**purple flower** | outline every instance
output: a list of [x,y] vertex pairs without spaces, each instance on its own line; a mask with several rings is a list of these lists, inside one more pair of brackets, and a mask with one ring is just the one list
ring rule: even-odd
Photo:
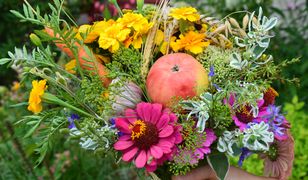
[[210,71],[208,75],[211,77],[213,77],[215,74],[214,70],[214,66],[212,64],[210,67]]
[[73,113],[72,115],[71,113],[71,116],[67,118],[69,123],[69,124],[68,128],[71,129],[76,127],[74,121],[75,120],[79,120],[80,118],[78,115]]
[[244,147],[245,148],[241,148],[241,152],[242,150],[240,157],[239,156],[238,166],[241,167],[242,167],[243,161],[251,155],[252,155],[252,153],[249,149]]
[[280,107],[278,107],[274,105],[270,105],[262,109],[266,110],[266,112],[264,115],[257,119],[259,123],[260,122],[262,121],[266,122],[269,126],[270,131],[273,132],[276,139],[281,141],[287,139],[288,136],[287,135],[286,130],[290,128],[290,124],[280,112]]

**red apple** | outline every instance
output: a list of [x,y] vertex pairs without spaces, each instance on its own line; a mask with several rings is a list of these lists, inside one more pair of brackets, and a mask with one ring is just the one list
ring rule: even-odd
[[160,103],[167,107],[172,106],[172,100],[180,97],[184,99],[198,95],[205,91],[208,86],[208,74],[204,68],[196,59],[189,55],[184,53],[176,53],[172,54],[166,55],[158,59],[153,65],[150,70],[146,81],[146,85],[148,94],[152,101],[156,103]]

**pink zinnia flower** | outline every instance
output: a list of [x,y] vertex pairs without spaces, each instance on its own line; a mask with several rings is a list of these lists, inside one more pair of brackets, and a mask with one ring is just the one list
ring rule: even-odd
[[247,104],[240,107],[234,107],[236,100],[236,95],[233,93],[231,93],[229,99],[224,99],[224,103],[230,108],[232,114],[232,118],[236,126],[238,126],[241,131],[242,131],[247,128],[247,124],[254,121],[259,118],[264,116],[268,114],[266,110],[267,109],[261,108],[263,106],[264,102],[264,100],[262,99],[257,100],[257,104],[259,111],[257,116],[255,118],[253,115],[252,108],[251,106]]
[[268,154],[262,154],[261,156],[264,160],[264,175],[267,176],[279,178],[279,180],[286,180],[292,173],[292,169],[294,157],[294,140],[289,131],[287,133],[288,137],[286,140],[280,141],[275,141],[270,147]]
[[157,165],[161,165],[166,160],[171,158],[177,143],[178,145],[183,140],[180,133],[181,127],[176,125],[177,121],[176,115],[167,109],[163,109],[162,104],[154,104],[142,102],[138,104],[135,110],[131,109],[126,109],[124,118],[116,118],[115,123],[116,127],[122,134],[114,145],[115,149],[123,152],[122,160],[129,162],[134,161],[137,168],[141,168],[145,167],[149,172],[156,171]]

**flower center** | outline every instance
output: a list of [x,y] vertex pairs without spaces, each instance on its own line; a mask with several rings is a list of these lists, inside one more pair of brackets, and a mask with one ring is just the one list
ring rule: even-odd
[[159,139],[158,136],[158,131],[155,125],[149,122],[146,122],[142,120],[136,120],[133,125],[129,126],[132,131],[131,137],[137,147],[141,149],[149,149],[152,145],[157,144]]
[[268,152],[268,156],[271,161],[276,161],[278,157],[278,150],[277,143],[276,145],[275,143],[271,145]]
[[239,111],[236,112],[236,115],[239,120],[240,121],[247,124],[248,123],[252,121],[253,120],[253,116],[251,112],[251,107],[247,105],[243,106],[242,106]]

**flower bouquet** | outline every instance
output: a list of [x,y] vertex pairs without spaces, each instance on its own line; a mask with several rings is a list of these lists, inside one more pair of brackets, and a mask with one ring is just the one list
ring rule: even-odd
[[[68,140],[77,141],[82,149],[101,154],[102,159],[107,156],[112,157],[118,163],[123,163],[136,171],[145,172],[153,178],[165,178],[174,175],[184,175],[197,167],[208,164],[220,179],[224,179],[228,173],[229,165],[228,156],[239,156],[238,166],[241,166],[245,158],[252,154],[259,154],[264,161],[264,175],[284,179],[290,176],[294,157],[292,136],[289,132],[290,125],[274,102],[278,92],[270,86],[276,78],[282,79],[280,75],[281,68],[291,62],[286,62],[276,65],[271,55],[265,53],[272,36],[269,32],[277,23],[277,18],[268,18],[262,14],[262,8],[257,12],[235,12],[222,19],[218,19],[201,14],[193,7],[173,7],[165,0],[155,5],[145,5],[142,0],[138,1],[136,10],[120,9],[116,1],[112,1],[119,11],[119,17],[77,26],[63,7],[63,1],[55,0],[50,6],[51,14],[41,15],[39,7],[34,8],[25,0],[23,13],[11,11],[24,22],[29,22],[43,27],[30,35],[30,39],[37,47],[29,54],[25,48],[15,53],[9,53],[9,58],[1,59],[0,63],[23,67],[22,82],[32,81],[32,88],[27,105],[28,110],[35,114],[23,117],[18,123],[30,127],[26,136],[36,135],[42,139],[37,144],[37,150],[40,155],[38,163],[42,161],[47,152],[52,148],[53,138],[56,134],[65,134]],[[242,15],[243,19],[241,23],[231,17],[235,14]]]

